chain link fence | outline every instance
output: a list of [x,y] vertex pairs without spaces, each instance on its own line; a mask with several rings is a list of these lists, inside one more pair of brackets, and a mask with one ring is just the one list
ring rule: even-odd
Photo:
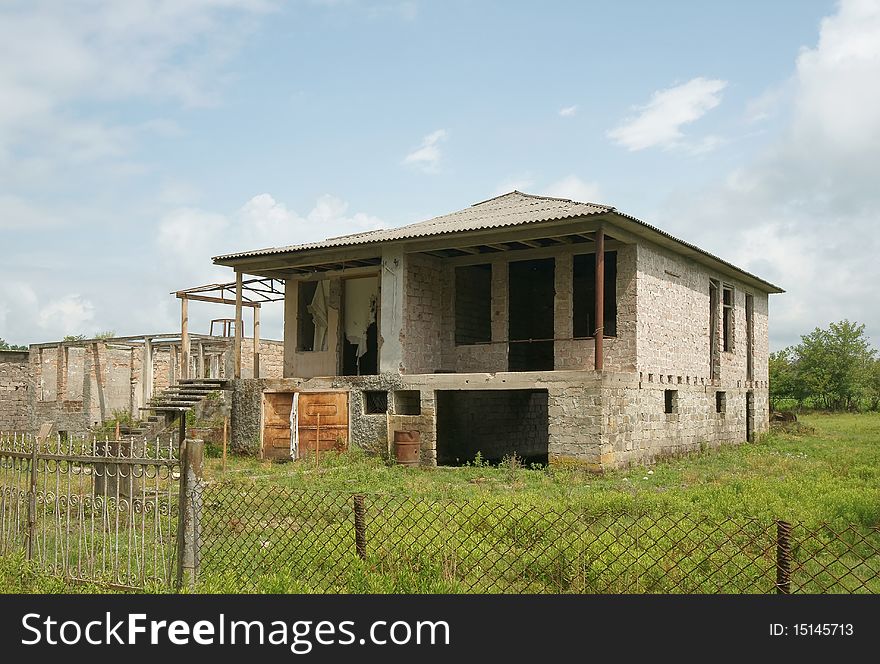
[[743,517],[718,517],[650,511],[596,511],[574,506],[535,507],[500,501],[431,500],[413,496],[299,490],[268,483],[220,481],[198,487],[201,515],[197,540],[201,588],[233,592],[406,593],[872,593],[880,591],[880,531],[857,526],[817,525]]

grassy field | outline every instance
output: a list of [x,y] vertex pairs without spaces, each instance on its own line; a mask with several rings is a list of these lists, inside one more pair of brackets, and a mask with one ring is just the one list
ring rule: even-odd
[[[572,467],[525,468],[514,462],[498,467],[476,464],[461,468],[404,468],[355,452],[271,465],[250,459],[230,459],[224,474],[218,458],[207,460],[202,529],[202,592],[772,592],[775,579],[775,519],[794,521],[793,590],[805,592],[880,592],[880,414],[804,416],[795,431],[775,431],[756,443],[733,446],[600,476]],[[0,560],[0,592],[78,592],[85,588],[46,578],[19,559]],[[365,495],[367,554],[362,558],[356,555],[352,501],[355,492]]]
[[313,458],[285,464],[270,464],[251,459],[231,459],[223,476],[219,459],[208,459],[206,477],[210,479],[253,479],[299,489],[398,494],[435,499],[472,500],[509,499],[535,505],[588,505],[593,509],[627,510],[635,507],[719,515],[752,515],[812,522],[830,521],[856,523],[870,528],[880,524],[880,414],[803,415],[801,430],[795,433],[773,432],[757,443],[732,446],[662,462],[650,467],[639,467],[598,476],[575,468],[555,467],[532,469],[511,465],[501,467],[475,466],[456,468],[402,468],[354,451],[340,455],[323,455],[317,468]]

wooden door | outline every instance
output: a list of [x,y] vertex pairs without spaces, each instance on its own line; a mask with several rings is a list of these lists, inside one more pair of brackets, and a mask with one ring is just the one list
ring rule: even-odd
[[262,458],[270,460],[289,460],[291,456],[291,439],[290,417],[294,393],[265,393],[263,400],[263,429]]
[[301,392],[298,398],[298,407],[297,411],[299,435],[299,454],[314,452],[317,446],[319,452],[332,451],[342,451],[347,449],[349,428],[348,392],[323,392],[319,393]]

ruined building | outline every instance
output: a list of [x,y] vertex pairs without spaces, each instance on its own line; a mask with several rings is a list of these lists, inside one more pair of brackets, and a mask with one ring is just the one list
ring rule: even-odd
[[747,440],[768,427],[768,295],[783,290],[698,248],[611,207],[513,192],[450,214],[400,228],[371,231],[313,243],[223,255],[213,260],[236,271],[236,320],[242,320],[242,287],[252,277],[284,281],[283,378],[243,378],[240,336],[235,339],[232,429],[239,448],[250,448],[267,458],[287,458],[315,448],[322,450],[353,445],[387,451],[395,431],[418,432],[422,464],[457,464],[475,458],[499,459],[514,453],[529,461],[573,460],[598,471],[662,456]]

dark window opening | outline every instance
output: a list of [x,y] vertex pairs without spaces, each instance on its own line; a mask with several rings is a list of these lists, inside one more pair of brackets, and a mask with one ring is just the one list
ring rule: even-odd
[[515,455],[525,466],[534,463],[546,464],[548,460],[549,433],[548,394],[546,390],[471,390],[467,391],[440,391],[436,392],[437,418],[437,464],[442,465],[462,465],[473,462],[478,455],[484,462],[499,463]]
[[455,267],[455,344],[460,345],[491,342],[491,281],[492,269],[490,264],[482,264]]
[[[596,331],[595,308],[595,254],[578,254],[573,257],[573,337],[578,338],[593,337]],[[604,337],[616,337],[617,302],[616,298],[617,266],[617,251],[610,251],[605,253],[604,280]]]
[[365,414],[383,414],[387,413],[388,407],[388,391],[363,391],[364,403],[364,410]]
[[726,393],[722,391],[717,391],[715,394],[715,407],[716,413],[726,413]]
[[754,442],[754,392],[749,390],[746,394],[746,440],[749,442]]
[[554,310],[555,288],[555,263],[553,258],[534,260],[509,262],[509,274],[508,371],[531,371],[554,370]]
[[678,390],[664,390],[664,409],[666,414],[673,414],[678,412]]
[[378,332],[377,323],[372,321],[366,331],[366,352],[358,358],[358,345],[351,343],[346,336],[343,341],[343,360],[342,375],[350,376],[359,375],[378,375]]
[[314,351],[315,326],[313,317],[308,308],[312,304],[318,284],[317,280],[316,281],[299,282],[298,287],[297,322],[297,351]]
[[722,303],[723,315],[722,319],[723,347],[723,351],[728,352],[733,351],[734,338],[733,321],[734,293],[733,288],[725,286],[722,290]]
[[408,415],[412,416],[421,414],[421,393],[417,390],[400,390],[394,392],[394,413],[400,415]]

